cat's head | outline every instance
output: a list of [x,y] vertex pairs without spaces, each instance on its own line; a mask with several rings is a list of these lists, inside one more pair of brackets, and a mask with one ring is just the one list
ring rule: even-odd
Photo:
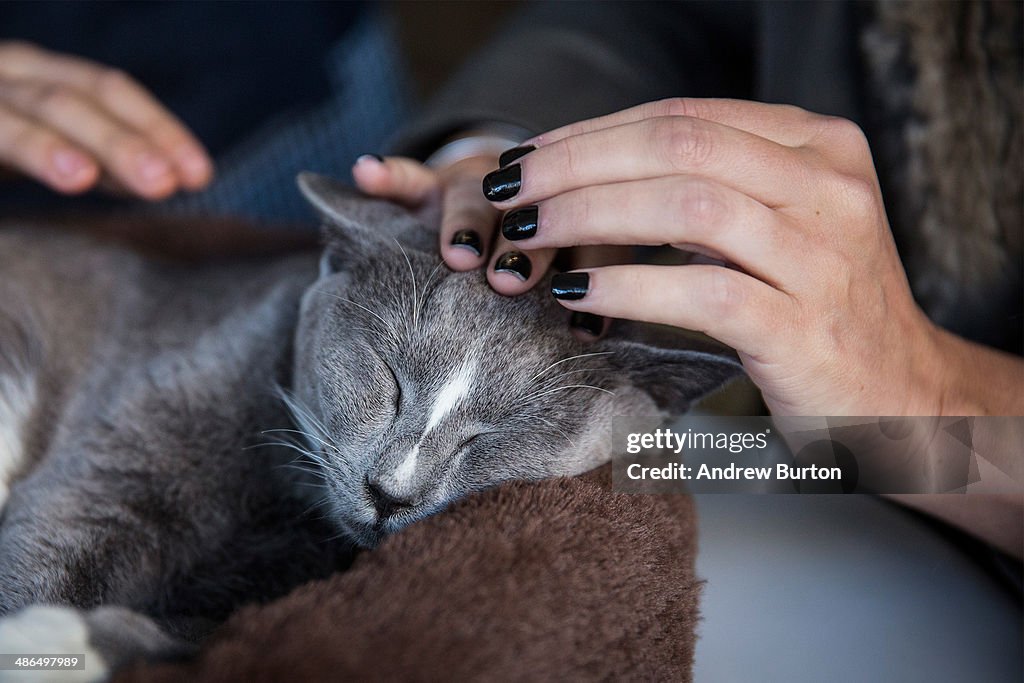
[[437,253],[437,234],[424,225],[423,218],[393,204],[360,196],[333,180],[303,173],[299,187],[322,215],[325,243],[319,277],[303,298],[296,343],[293,411],[324,476],[330,515],[361,544],[373,545],[385,535],[444,507],[454,499],[510,479],[531,479],[584,472],[610,458],[612,416],[682,414],[692,402],[741,372],[737,361],[720,355],[654,345],[637,337],[641,327],[617,322],[605,339],[586,345],[568,330],[569,312],[556,303],[543,283],[527,294],[509,299],[493,292],[481,271],[455,273],[442,264]]

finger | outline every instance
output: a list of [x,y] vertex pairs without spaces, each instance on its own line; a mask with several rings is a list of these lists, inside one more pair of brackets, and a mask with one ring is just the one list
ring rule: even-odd
[[360,189],[370,195],[393,200],[411,207],[417,207],[440,191],[440,178],[436,172],[413,159],[402,157],[389,157],[385,159],[376,155],[365,154],[358,157],[352,169],[353,178]]
[[502,232],[522,249],[559,248],[581,245],[670,245],[732,262],[774,286],[779,286],[794,274],[800,273],[803,242],[795,230],[789,228],[783,216],[748,196],[724,185],[695,176],[669,176],[659,178],[588,187],[559,194],[537,205],[511,211],[503,219]]
[[23,114],[45,124],[86,150],[98,161],[104,171],[110,174],[138,195],[151,199],[159,199],[167,196],[177,189],[178,179],[170,162],[162,152],[144,137],[72,88],[21,81],[4,83],[0,91],[0,99]]
[[213,173],[213,164],[204,148],[180,120],[131,77],[122,71],[110,68],[82,58],[52,52],[33,46],[25,46],[17,59],[11,59],[5,72],[15,78],[69,87],[89,96],[112,114],[137,130],[173,162],[184,186],[190,189],[199,189],[209,183]]
[[676,266],[627,265],[606,267],[556,275],[552,282],[553,293],[566,308],[604,316],[671,325],[702,332],[749,355],[757,357],[781,326],[786,326],[793,317],[793,302],[788,296],[745,274],[722,267],[704,265]]
[[479,190],[480,172],[470,169],[463,173],[447,176],[442,205],[442,218],[440,234],[440,248],[443,259],[455,271],[471,270],[483,266],[490,254],[490,246],[497,230],[498,212],[482,196]]
[[0,104],[0,161],[62,193],[76,194],[84,191],[95,185],[100,174],[99,167],[86,152],[46,127]]
[[[610,265],[628,264],[633,261],[633,247],[600,245],[578,247],[567,252],[571,269],[584,269]],[[569,320],[569,325],[575,336],[585,342],[593,341],[604,336],[608,329],[610,323],[610,319],[595,314],[578,311],[573,311]]]
[[488,174],[483,181],[484,195],[503,209],[536,202],[580,187],[681,174],[698,175],[736,189],[768,206],[774,207],[807,201],[806,188],[812,168],[805,153],[744,131],[717,123],[689,117],[660,117],[574,136],[543,146],[521,158],[518,162]]
[[791,105],[770,104],[731,99],[693,98],[671,98],[647,103],[604,116],[573,123],[524,141],[522,145],[542,146],[573,136],[657,117],[684,116],[712,121],[757,135],[787,146],[801,146],[813,137],[823,117]]
[[530,290],[545,276],[557,252],[555,249],[544,249],[527,252],[523,251],[499,235],[496,240],[487,270],[488,282],[495,291],[506,296],[515,296]]
[[213,177],[213,163],[204,147],[181,121],[132,78],[122,71],[105,69],[96,77],[95,96],[106,109],[142,133],[173,161],[183,186],[193,191],[207,186]]

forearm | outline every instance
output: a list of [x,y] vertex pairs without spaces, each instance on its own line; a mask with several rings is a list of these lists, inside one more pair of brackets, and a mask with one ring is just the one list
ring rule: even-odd
[[941,391],[940,413],[944,415],[961,415],[968,416],[981,415],[1024,416],[1024,359],[971,342],[940,329],[937,333],[937,346],[943,360],[943,375]]

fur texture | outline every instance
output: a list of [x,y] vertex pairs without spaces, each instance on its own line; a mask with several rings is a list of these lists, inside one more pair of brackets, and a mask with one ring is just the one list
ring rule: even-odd
[[456,504],[444,514],[420,521],[359,558],[350,571],[303,587],[271,605],[242,610],[215,636],[195,663],[132,668],[117,677],[117,682],[339,680],[389,681],[441,681],[689,680],[700,583],[694,578],[695,520],[691,498],[682,495],[638,496],[610,492],[610,467],[585,476],[532,483],[509,483]]
[[874,102],[871,120],[878,168],[890,208],[890,216],[914,292],[929,316],[946,327],[981,341],[1021,353],[1022,289],[1024,214],[1024,69],[1022,65],[1022,4],[1008,1],[946,2],[887,0],[876,4],[862,41],[868,69],[868,87]]
[[[198,641],[242,603],[269,600],[304,582],[344,568],[352,543],[368,547],[468,495],[508,481],[577,474],[610,458],[608,431],[613,415],[673,413],[741,372],[736,359],[648,342],[640,329],[622,325],[598,343],[586,347],[567,330],[567,313],[541,288],[515,299],[494,295],[481,273],[453,273],[444,268],[421,218],[380,200],[367,200],[325,178],[305,176],[301,186],[326,219],[318,276],[315,253],[183,267],[141,257],[136,253],[34,228],[0,232],[0,316],[3,404],[19,406],[0,415],[20,448],[0,520],[0,616],[39,602],[77,607],[95,630],[92,642],[113,667],[136,656],[188,652],[166,633]],[[12,391],[28,378],[35,392]]]

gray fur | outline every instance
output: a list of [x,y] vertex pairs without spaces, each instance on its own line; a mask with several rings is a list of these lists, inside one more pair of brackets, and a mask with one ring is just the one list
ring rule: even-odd
[[[367,546],[469,493],[509,480],[584,472],[610,457],[608,431],[612,415],[683,412],[691,401],[739,373],[735,360],[693,351],[667,349],[615,335],[586,347],[566,329],[567,314],[542,287],[522,297],[506,298],[492,293],[481,272],[452,273],[432,253],[436,235],[422,226],[424,220],[386,203],[358,197],[326,179],[304,174],[299,185],[324,216],[325,246],[318,277],[316,253],[262,261],[182,267],[150,261],[120,249],[31,227],[0,231],[0,373],[16,384],[30,377],[36,389],[22,425],[24,456],[0,520],[0,615],[37,602],[87,607],[118,605],[152,615],[172,632],[196,635],[195,619],[217,621],[243,600],[266,599],[342,565],[349,542]],[[370,485],[405,502],[378,515]],[[301,514],[313,502],[322,505],[331,525]],[[160,644],[143,643],[136,650],[144,654]],[[464,383],[452,382],[465,367]]]

